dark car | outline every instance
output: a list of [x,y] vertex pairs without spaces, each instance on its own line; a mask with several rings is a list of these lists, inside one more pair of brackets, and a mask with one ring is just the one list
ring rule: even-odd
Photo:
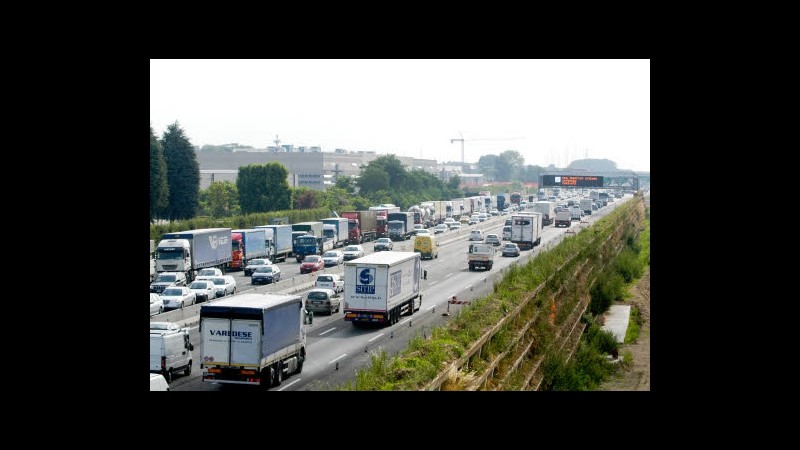
[[251,276],[251,284],[264,284],[277,283],[281,278],[281,271],[279,267],[275,265],[263,265],[255,268]]
[[375,241],[374,247],[374,251],[389,251],[393,250],[393,242],[388,238],[380,238]]
[[513,256],[517,257],[520,256],[520,250],[517,244],[513,243],[505,243],[503,246],[502,251],[502,255],[503,257],[508,256]]

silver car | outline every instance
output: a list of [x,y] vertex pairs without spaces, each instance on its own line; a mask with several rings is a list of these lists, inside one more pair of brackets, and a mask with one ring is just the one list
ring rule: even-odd
[[194,305],[196,302],[196,294],[187,287],[185,286],[176,286],[167,288],[160,294],[163,301],[165,310],[182,309],[188,305]]
[[150,293],[150,316],[152,316],[164,312],[164,304],[159,294],[155,293]]
[[216,287],[216,297],[222,297],[236,292],[236,281],[231,275],[225,275],[221,277],[215,277],[211,279]]
[[349,245],[343,249],[344,260],[347,261],[365,256],[365,251],[361,245]]
[[344,256],[342,252],[337,250],[332,250],[325,252],[322,256],[323,262],[324,260],[325,267],[336,266],[342,264],[344,260]]
[[209,279],[199,279],[189,284],[189,289],[193,291],[196,295],[196,302],[207,301],[216,298],[216,287],[213,282]]
[[254,272],[256,268],[261,267],[273,264],[269,259],[261,258],[256,258],[258,259],[253,259],[249,261],[243,270],[245,276],[251,276],[253,272]]

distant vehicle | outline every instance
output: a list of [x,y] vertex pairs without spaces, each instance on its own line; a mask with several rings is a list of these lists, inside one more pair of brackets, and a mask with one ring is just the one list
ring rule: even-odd
[[443,224],[450,226],[453,224],[459,223],[452,217],[448,217],[444,220]]
[[393,241],[388,238],[380,238],[375,241],[374,247],[374,252],[385,251],[389,251],[393,250]]
[[443,233],[449,230],[449,229],[448,225],[444,224],[439,224],[434,227],[434,234],[438,234]]
[[510,226],[504,226],[502,232],[502,240],[510,240],[511,238],[511,228],[513,228],[509,225]]
[[347,261],[365,256],[365,251],[361,245],[349,245],[343,249],[344,261]]
[[497,234],[493,233],[487,233],[485,237],[484,242],[493,244],[495,246],[500,246],[501,244],[501,240],[499,236]]
[[281,278],[281,269],[276,265],[264,265],[256,268],[251,275],[251,284],[267,284],[279,282]]
[[431,236],[431,234],[430,230],[426,229],[420,229],[419,231],[418,229],[415,235],[416,236]]
[[257,267],[260,267],[273,264],[269,259],[256,258],[258,259],[253,259],[249,261],[249,263],[245,266],[244,271],[244,276],[251,276],[254,271]]
[[222,297],[231,294],[235,294],[236,290],[236,282],[233,276],[225,275],[221,277],[216,277],[212,278],[212,282],[216,285],[216,297]]
[[326,267],[338,266],[344,262],[344,256],[342,252],[337,250],[331,250],[326,252],[322,256],[325,268]]
[[469,270],[473,271],[480,267],[490,271],[492,269],[495,252],[494,245],[481,242],[476,243],[470,243],[468,251],[468,262]]
[[192,368],[192,352],[195,348],[189,341],[189,333],[188,328],[180,328],[177,324],[168,322],[150,322],[150,373],[162,374],[167,382],[172,382],[174,372],[183,371],[184,375],[190,376]]
[[181,309],[188,305],[192,305],[196,303],[196,294],[186,286],[176,286],[165,289],[161,294],[161,297],[164,303],[164,310]]
[[300,274],[311,273],[320,270],[324,269],[325,264],[321,256],[317,255],[307,255],[302,262],[300,268]]
[[150,293],[150,316],[162,313],[164,310],[164,304],[159,294],[155,293]]
[[150,285],[150,292],[159,293],[163,292],[166,288],[176,286],[186,286],[187,279],[184,273],[180,272],[160,272],[157,277]]
[[462,227],[460,223],[454,223],[450,225],[450,230],[453,231],[460,231]]
[[427,235],[417,235],[414,239],[414,252],[418,252],[421,254],[421,258],[426,259],[424,258],[431,259],[438,258],[438,244],[434,237],[429,234]]
[[502,257],[510,256],[514,256],[516,257],[520,256],[520,250],[518,245],[514,243],[509,242],[504,244],[502,250]]
[[307,293],[305,302],[306,306],[306,310],[314,312],[327,312],[330,316],[335,312],[339,312],[341,308],[341,302],[342,298],[335,290],[324,288],[314,288]]
[[331,289],[337,292],[344,292],[344,280],[340,275],[336,274],[324,274],[318,276],[314,286],[317,288]]
[[206,301],[216,298],[216,287],[213,282],[209,279],[199,279],[199,276],[196,280],[189,285],[189,289],[195,293],[197,302]]
[[482,230],[472,230],[470,233],[469,241],[482,241],[484,240],[484,236]]
[[207,280],[216,276],[223,276],[222,271],[218,268],[206,268],[199,271],[197,276],[194,280]]
[[474,225],[480,222],[479,221],[477,218],[470,218],[467,223],[469,225]]

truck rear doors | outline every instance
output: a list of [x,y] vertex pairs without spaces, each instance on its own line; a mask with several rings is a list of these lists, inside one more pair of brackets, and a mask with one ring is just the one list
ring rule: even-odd
[[202,323],[203,343],[203,363],[209,365],[258,367],[260,363],[260,354],[262,330],[260,320],[214,318],[204,318]]

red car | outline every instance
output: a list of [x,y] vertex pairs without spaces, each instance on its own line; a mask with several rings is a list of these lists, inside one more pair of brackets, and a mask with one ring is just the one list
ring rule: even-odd
[[300,273],[302,274],[309,273],[320,270],[324,269],[325,265],[324,261],[321,256],[315,255],[307,255],[304,259],[300,267]]

